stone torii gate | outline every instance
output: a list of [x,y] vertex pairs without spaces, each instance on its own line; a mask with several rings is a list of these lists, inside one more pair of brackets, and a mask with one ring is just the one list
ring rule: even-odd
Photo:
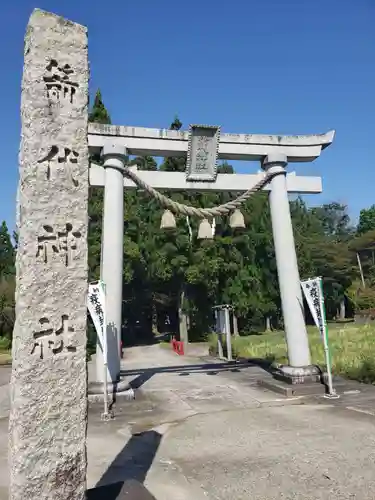
[[[303,311],[299,274],[288,197],[288,193],[320,193],[322,189],[321,178],[301,176],[286,172],[287,163],[314,161],[334,140],[334,131],[319,135],[285,136],[246,134],[220,134],[220,127],[192,125],[189,131],[179,131],[110,125],[90,124],[88,138],[90,153],[102,154],[104,166],[90,165],[90,185],[105,187],[104,202],[102,257],[102,278],[106,286],[107,296],[108,368],[109,385],[118,383],[120,370],[120,358],[118,349],[121,332],[123,243],[123,210],[124,190],[136,188],[145,184],[155,189],[186,191],[220,191],[245,192],[253,188],[267,175],[274,176],[264,188],[269,191],[270,208],[280,291],[288,352],[289,365],[282,368],[283,375],[291,384],[317,380],[319,371],[311,362],[308,340]],[[138,170],[134,167],[127,168],[128,174],[132,171],[131,180],[124,170],[128,155],[139,155],[187,157],[187,173],[182,173]],[[258,161],[263,171],[257,174],[216,174],[216,159]],[[97,382],[103,382],[103,359],[99,345],[97,351]]]

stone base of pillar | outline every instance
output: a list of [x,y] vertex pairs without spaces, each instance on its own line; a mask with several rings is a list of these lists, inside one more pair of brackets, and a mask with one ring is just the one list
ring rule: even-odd
[[263,377],[257,381],[259,385],[266,389],[283,395],[289,398],[304,396],[324,395],[327,391],[327,387],[324,379],[324,375],[319,367],[315,365],[297,368],[286,365],[278,365],[273,367],[272,373],[273,377]]
[[294,367],[287,365],[278,365],[273,375],[274,379],[293,385],[308,384],[317,383],[324,384],[323,373],[321,369],[316,365],[312,365],[304,367]]
[[[107,383],[107,387],[108,401],[109,404],[113,403],[117,400],[131,400],[135,399],[135,394],[133,389],[130,385],[128,381],[120,381],[115,383]],[[88,399],[90,403],[103,402],[104,400],[104,384],[101,382],[89,382],[88,387]]]

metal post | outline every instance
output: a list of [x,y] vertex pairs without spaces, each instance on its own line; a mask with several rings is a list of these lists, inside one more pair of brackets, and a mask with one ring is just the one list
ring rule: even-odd
[[228,361],[232,361],[232,354],[231,335],[230,324],[229,311],[229,307],[225,306],[224,310],[225,318],[225,331],[226,335],[227,353],[227,357]]
[[330,356],[328,340],[328,328],[326,319],[326,315],[324,302],[323,285],[321,277],[318,278],[319,283],[320,295],[320,305],[323,327],[323,331],[321,332],[323,339],[323,344],[324,348],[325,358],[327,368],[328,390],[328,394],[325,396],[332,398],[337,398],[339,397],[336,392],[333,388],[332,373]]
[[[102,416],[101,415],[102,420],[109,420],[111,416],[108,410],[108,385],[107,381],[108,359],[107,337],[105,333],[105,328],[104,326],[103,333],[103,383],[104,408]],[[100,279],[100,287],[101,287],[104,299],[103,316],[103,324],[106,325],[106,290],[105,285]]]
[[219,359],[223,359],[224,357],[222,342],[222,333],[220,332],[219,331],[217,335],[218,341],[218,353]]
[[222,343],[221,322],[221,310],[215,307],[216,330],[217,340],[218,351],[218,355],[219,359],[223,359],[223,350]]

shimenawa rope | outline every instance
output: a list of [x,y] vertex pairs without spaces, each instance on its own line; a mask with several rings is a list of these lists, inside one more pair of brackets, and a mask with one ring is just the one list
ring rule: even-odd
[[180,214],[190,216],[195,216],[199,218],[213,218],[219,216],[225,215],[233,211],[239,207],[254,194],[268,184],[279,172],[271,173],[267,174],[257,183],[253,187],[236,198],[222,205],[210,208],[197,208],[176,202],[161,193],[146,183],[130,168],[125,166],[126,167],[118,168],[123,174],[125,176],[132,180],[138,187],[146,191],[160,203],[164,207],[168,209],[175,214]]

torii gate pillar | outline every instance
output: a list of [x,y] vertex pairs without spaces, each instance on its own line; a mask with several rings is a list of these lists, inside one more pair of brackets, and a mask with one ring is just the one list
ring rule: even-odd
[[[105,285],[106,307],[106,336],[108,356],[107,377],[110,393],[114,384],[118,384],[120,376],[120,349],[122,322],[122,297],[123,275],[124,205],[124,190],[123,175],[121,169],[127,160],[125,147],[107,144],[102,149],[102,157],[104,161],[105,177],[102,245],[101,268],[101,278]],[[96,365],[98,381],[103,381],[103,355],[101,346],[97,346],[97,356]]]
[[319,381],[319,369],[315,366],[311,366],[311,360],[307,332],[305,323],[303,303],[294,237],[286,181],[286,175],[287,157],[281,153],[272,153],[265,158],[262,167],[269,173],[279,173],[271,181],[270,186],[271,188],[269,198],[273,236],[281,301],[284,324],[288,353],[289,365],[281,367],[281,371],[284,377],[294,384],[299,380],[304,381]]

